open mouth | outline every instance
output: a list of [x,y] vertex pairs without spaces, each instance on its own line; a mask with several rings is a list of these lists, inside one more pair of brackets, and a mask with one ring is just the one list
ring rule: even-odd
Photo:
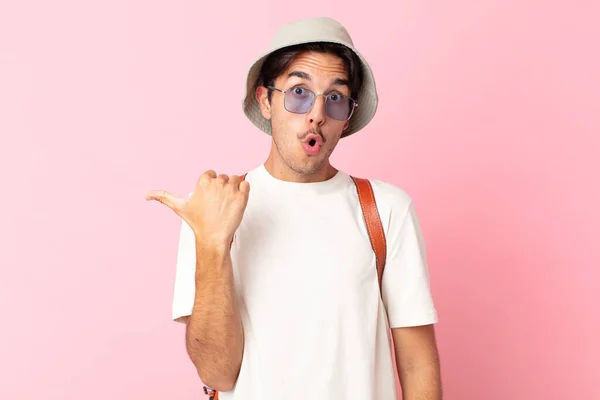
[[311,147],[313,147],[321,144],[322,143],[322,139],[319,135],[315,134],[314,134],[307,135],[309,136],[305,138],[305,143]]
[[322,145],[322,141],[320,136],[313,134],[308,137],[307,137],[303,143],[303,146],[306,153],[310,155],[317,155],[320,151]]

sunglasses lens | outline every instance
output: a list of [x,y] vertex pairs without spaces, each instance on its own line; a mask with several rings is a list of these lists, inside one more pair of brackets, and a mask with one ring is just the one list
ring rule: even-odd
[[315,97],[314,93],[304,88],[297,87],[289,90],[285,95],[285,107],[289,112],[301,114],[309,112],[312,106]]
[[338,94],[330,94],[327,99],[326,106],[326,111],[327,115],[334,119],[342,121],[347,120],[353,108],[354,101],[350,98],[346,96]]

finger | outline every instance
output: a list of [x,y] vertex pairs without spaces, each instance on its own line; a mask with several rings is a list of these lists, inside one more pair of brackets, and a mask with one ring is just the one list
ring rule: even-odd
[[244,180],[240,182],[239,187],[237,191],[237,197],[245,209],[247,206],[249,199],[249,194],[250,186],[248,182]]
[[211,181],[217,177],[216,172],[213,170],[209,170],[205,172],[198,178],[197,185],[206,184],[207,184]]
[[230,179],[228,175],[224,174],[221,174],[216,178],[223,183],[227,183],[229,180]]
[[247,196],[250,190],[250,183],[249,185],[248,181],[245,180],[240,182],[239,187],[240,192],[244,193]]
[[151,200],[157,201],[165,205],[173,210],[177,212],[181,210],[185,204],[185,200],[174,196],[166,191],[162,190],[156,191],[150,191],[146,196],[146,200],[150,201]]
[[237,175],[232,175],[229,179],[228,183],[236,188],[238,188],[241,181],[241,178]]

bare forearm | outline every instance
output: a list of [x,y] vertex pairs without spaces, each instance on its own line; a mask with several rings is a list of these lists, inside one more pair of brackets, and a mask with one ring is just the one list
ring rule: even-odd
[[187,351],[198,372],[201,379],[204,383],[220,391],[230,390],[237,378],[241,364],[243,349],[243,330],[239,310],[236,299],[229,246],[225,245],[216,246],[197,243],[196,272],[196,292],[193,310],[188,322],[186,334]]
[[402,389],[403,400],[442,400],[442,390],[440,368],[438,362],[432,362],[429,364],[413,368],[409,370],[400,370],[400,378]]

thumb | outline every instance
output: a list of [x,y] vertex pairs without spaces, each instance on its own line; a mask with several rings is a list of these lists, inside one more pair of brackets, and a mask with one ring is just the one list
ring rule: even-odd
[[146,196],[146,200],[151,201],[149,200],[154,200],[166,205],[166,206],[170,208],[178,214],[183,208],[186,202],[184,199],[176,197],[164,190],[150,191]]

